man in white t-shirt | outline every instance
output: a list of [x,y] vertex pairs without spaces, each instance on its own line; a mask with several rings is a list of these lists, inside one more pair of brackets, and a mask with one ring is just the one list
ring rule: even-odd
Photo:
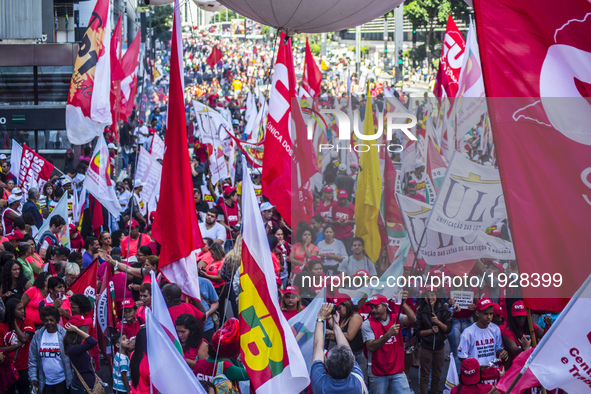
[[[494,305],[497,305],[491,300],[487,298],[479,300],[476,306],[476,310],[477,322],[468,327],[462,332],[458,349],[458,356],[461,363],[467,358],[475,358],[479,362],[481,366],[488,366],[490,362],[499,359],[506,361],[508,358],[508,354],[504,347],[501,332],[498,326],[492,322]],[[484,384],[498,379],[498,373],[496,368],[490,368],[482,371],[481,377]]]
[[224,226],[217,222],[218,210],[215,208],[210,208],[207,212],[205,220],[205,223],[199,223],[200,230],[203,238],[209,237],[215,242],[219,243],[223,245],[227,238],[226,235],[226,230]]
[[148,128],[144,125],[144,121],[143,120],[139,120],[139,124],[138,125],[135,129],[133,135],[136,139],[138,145],[143,145],[146,140],[150,134]]

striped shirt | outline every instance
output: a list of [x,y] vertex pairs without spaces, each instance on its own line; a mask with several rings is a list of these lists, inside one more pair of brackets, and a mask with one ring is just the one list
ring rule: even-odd
[[127,372],[128,382],[129,380],[129,365],[130,361],[129,357],[121,354],[122,353],[117,352],[114,358],[113,371],[113,390],[127,392],[127,390],[122,381],[121,376],[123,372]]

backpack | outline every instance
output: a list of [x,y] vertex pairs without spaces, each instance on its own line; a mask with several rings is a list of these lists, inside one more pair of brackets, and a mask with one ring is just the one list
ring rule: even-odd
[[236,389],[233,384],[223,373],[223,362],[218,362],[217,367],[216,374],[211,382],[215,385],[217,394],[240,394]]

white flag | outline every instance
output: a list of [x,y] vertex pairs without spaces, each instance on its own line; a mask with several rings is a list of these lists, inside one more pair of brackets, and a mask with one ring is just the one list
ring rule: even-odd
[[49,229],[51,218],[55,216],[60,216],[64,219],[66,223],[62,229],[59,233],[55,234],[59,241],[60,241],[60,245],[70,248],[69,224],[68,215],[68,201],[67,194],[64,194],[56,206],[50,214],[45,220],[34,237],[35,243],[37,243],[41,240],[41,236]]
[[221,145],[222,136],[225,136],[225,130],[232,130],[232,125],[219,113],[213,109],[197,101],[193,101],[193,105],[198,126],[201,133],[201,141],[206,144],[212,144],[216,148]]
[[478,45],[475,32],[472,21],[470,21],[469,31],[466,42],[465,54],[458,84],[458,91],[456,97],[455,103],[456,125],[458,138],[462,138],[475,126],[480,122],[481,116],[487,113],[487,107]]
[[154,157],[156,159],[163,159],[165,146],[164,142],[160,136],[156,133],[155,133],[152,138],[152,142],[150,150],[150,152]]
[[443,392],[443,394],[450,394],[452,388],[458,385],[459,385],[459,377],[454,359],[453,354],[450,357],[449,367],[445,384],[445,388]]
[[107,146],[103,137],[99,137],[88,169],[85,177],[84,186],[88,192],[92,194],[114,217],[119,217],[121,210],[121,206],[118,200],[115,190],[115,186],[109,175],[110,165],[110,159]]
[[22,157],[22,153],[23,149],[21,145],[19,145],[13,138],[11,148],[10,162],[11,166],[11,173],[16,176],[19,188],[20,186],[20,170]]
[[290,319],[288,323],[292,328],[298,345],[301,351],[309,373],[312,365],[314,334],[317,318],[322,305],[326,300],[326,289],[322,289],[310,304],[304,309]]
[[411,243],[416,253],[420,243],[420,250],[419,257],[424,259],[427,264],[434,265],[448,264],[481,258],[491,258],[508,260],[516,258],[512,243],[486,234],[483,230],[477,230],[466,236],[455,236],[435,231],[428,227],[425,232],[425,226],[428,220],[431,210],[430,206],[414,199],[397,193],[396,195]]
[[428,224],[429,229],[446,234],[458,236],[467,236],[507,218],[507,215],[499,171],[493,167],[480,165],[473,162],[459,154],[454,153],[431,213]]
[[141,198],[150,206],[149,211],[155,211],[155,201],[160,189],[160,183],[162,172],[162,166],[153,155],[149,154],[145,149],[140,148],[135,176],[135,180],[141,180],[143,187],[141,194]]
[[154,273],[151,271],[152,287],[152,308],[146,308],[146,326],[148,346],[147,350],[150,370],[151,383],[162,393],[205,393],[205,391],[184,359],[181,345],[178,336]]
[[528,366],[542,385],[549,390],[559,388],[569,393],[587,393],[591,391],[591,324],[589,324],[589,311],[591,307],[591,275],[569,302],[556,321],[542,339],[529,358],[522,371],[525,372]]

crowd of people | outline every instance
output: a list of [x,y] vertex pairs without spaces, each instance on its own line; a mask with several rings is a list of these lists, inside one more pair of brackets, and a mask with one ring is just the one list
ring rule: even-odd
[[[96,376],[97,337],[92,305],[86,296],[70,291],[73,282],[97,260],[99,284],[108,270],[113,276],[117,325],[110,340],[114,347],[109,357],[113,377],[108,383],[116,393],[150,393],[151,389],[145,328],[146,310],[151,304],[150,272],[155,273],[182,346],[185,361],[209,393],[248,391],[249,377],[240,356],[238,314],[239,275],[241,255],[242,178],[252,177],[275,271],[278,301],[287,320],[302,312],[325,287],[323,279],[337,275],[349,277],[379,277],[391,266],[393,258],[384,251],[376,262],[366,254],[364,239],[355,235],[355,202],[359,166],[331,153],[322,169],[321,179],[314,189],[314,214],[310,220],[288,225],[262,192],[260,168],[243,175],[238,164],[236,175],[213,184],[207,147],[200,140],[191,100],[198,100],[218,111],[232,124],[236,135],[242,137],[246,96],[268,82],[267,73],[274,58],[270,44],[203,38],[185,40],[186,115],[196,213],[205,246],[196,254],[202,300],[188,299],[176,283],[168,283],[158,270],[160,245],[150,236],[154,215],[141,195],[143,184],[135,178],[138,148],[150,149],[155,134],[166,139],[166,83],[148,85],[132,118],[120,125],[118,139],[110,129],[104,133],[112,158],[121,157],[117,193],[123,214],[118,218],[109,217],[100,228],[74,221],[74,194],[81,191],[92,150],[90,146],[81,147],[81,157],[75,161],[73,149],[66,150],[63,175],[54,177],[40,189],[30,187],[24,196],[6,156],[1,156],[2,214],[0,248],[0,370],[0,392],[89,393],[102,384]],[[518,289],[507,293],[498,280],[500,274],[515,275],[519,271],[515,261],[476,260],[470,275],[488,278],[479,289],[410,285],[395,299],[376,294],[359,298],[351,297],[345,288],[327,287],[327,299],[317,316],[311,377],[311,392],[330,393],[345,390],[376,394],[411,391],[411,368],[421,368],[417,384],[420,394],[439,392],[446,360],[455,364],[461,382],[452,393],[488,393],[517,355],[535,345],[558,316],[534,310],[539,319],[532,332],[528,327],[526,310]],[[403,178],[403,189],[408,196],[426,202],[425,163],[419,161]],[[338,96],[348,93],[344,73],[333,72],[323,86],[321,96]],[[455,275],[446,268],[426,266],[420,258],[417,265],[405,268],[405,275]],[[68,199],[69,217],[53,216],[46,231],[37,233],[62,198]],[[476,135],[466,143],[470,158],[482,162],[482,147]],[[218,45],[226,55],[213,69],[205,63],[213,45]],[[452,291],[472,292],[472,302],[459,303],[451,296]],[[388,83],[374,81],[371,94],[380,99]],[[417,118],[422,119],[430,106],[427,98],[416,105]],[[62,246],[56,234],[69,231],[70,247]],[[490,228],[489,235],[507,237],[506,230]],[[303,54],[296,54],[297,67],[303,67]],[[360,92],[356,105],[362,108],[366,102]],[[400,155],[392,154],[388,159],[400,163]],[[167,56],[158,59],[166,70]]]

